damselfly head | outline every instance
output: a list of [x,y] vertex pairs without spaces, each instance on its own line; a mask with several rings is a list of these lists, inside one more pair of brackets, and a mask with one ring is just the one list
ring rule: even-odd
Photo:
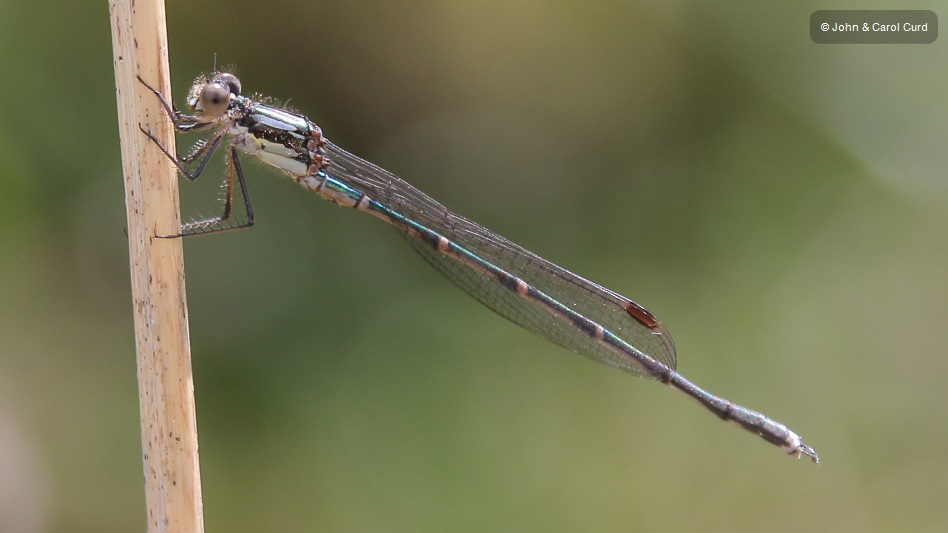
[[209,79],[203,75],[197,78],[193,84],[189,93],[187,101],[189,106],[203,117],[212,118],[220,117],[227,112],[232,98],[240,95],[241,86],[237,77],[229,73],[216,73]]

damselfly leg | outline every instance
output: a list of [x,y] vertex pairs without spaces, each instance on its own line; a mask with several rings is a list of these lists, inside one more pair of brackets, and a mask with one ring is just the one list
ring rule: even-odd
[[171,103],[156,89],[152,87],[139,76],[137,76],[138,80],[150,91],[156,96],[168,115],[177,131],[183,133],[198,131],[211,127],[215,123],[208,121],[201,121],[199,117],[182,113]]
[[[245,180],[235,147],[231,144],[228,148],[227,160],[228,170],[224,186],[224,200],[223,211],[220,216],[191,221],[182,225],[179,233],[172,235],[160,235],[159,238],[169,238],[208,234],[250,227],[254,222],[253,210],[248,194]],[[192,182],[200,176],[211,157],[220,145],[227,132],[222,129],[210,138],[197,141],[186,156],[171,154],[153,134],[139,125],[140,130],[173,162],[180,173]],[[157,97],[168,115],[176,131],[186,133],[204,130],[214,126],[214,122],[201,121],[198,117],[182,113],[162,95],[139,77],[139,81]],[[233,190],[235,174],[242,197],[246,216],[244,220],[236,222],[230,221],[233,214]]]

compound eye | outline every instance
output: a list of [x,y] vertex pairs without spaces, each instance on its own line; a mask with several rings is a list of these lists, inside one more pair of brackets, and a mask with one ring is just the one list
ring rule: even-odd
[[200,105],[201,109],[206,116],[217,117],[222,115],[226,112],[230,102],[231,90],[228,84],[215,80],[205,86],[201,94]]
[[237,77],[229,73],[218,73],[211,81],[223,84],[229,87],[231,92],[235,95],[239,95],[241,91],[241,87],[240,82]]

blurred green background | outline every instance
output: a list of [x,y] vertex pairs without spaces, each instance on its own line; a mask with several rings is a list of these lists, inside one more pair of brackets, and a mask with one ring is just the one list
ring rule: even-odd
[[[207,531],[320,531],[943,530],[948,527],[948,358],[948,179],[948,112],[945,37],[928,46],[830,46],[811,43],[807,25],[813,9],[858,7],[858,3],[773,3],[498,1],[172,1],[167,6],[174,95],[180,105],[193,76],[218,64],[235,64],[245,90],[287,99],[317,122],[334,142],[399,174],[446,205],[570,269],[637,300],[663,319],[677,343],[681,373],[712,391],[789,424],[820,452],[823,465],[793,461],[756,438],[723,424],[681,394],[586,361],[512,326],[455,289],[409,250],[394,231],[369,216],[335,208],[262,165],[246,164],[259,224],[251,230],[185,242]],[[7,0],[0,2],[0,458],[0,531],[123,532],[144,530],[145,516],[124,208],[107,3]],[[216,162],[207,188],[182,182],[185,217],[214,212]],[[945,3],[876,5],[930,9],[945,17]]]

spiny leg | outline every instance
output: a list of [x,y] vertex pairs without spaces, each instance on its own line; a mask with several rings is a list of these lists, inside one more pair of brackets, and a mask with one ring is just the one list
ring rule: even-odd
[[[224,209],[221,216],[195,221],[182,225],[180,233],[176,235],[160,236],[165,238],[201,235],[246,228],[254,225],[254,215],[245,180],[235,146],[231,145],[229,149],[228,160],[228,171],[226,183]],[[246,214],[246,220],[233,225],[226,225],[233,214],[233,188],[235,174],[242,197]]]
[[[150,140],[156,144],[159,148],[175,165],[179,172],[191,181],[196,180],[204,170],[205,166],[227,132],[224,129],[216,134],[208,141],[203,142],[199,141],[187,156],[173,155],[162,145],[156,137],[139,125],[140,129]],[[194,171],[190,171],[185,167],[203,154],[203,156]]]
[[230,148],[231,154],[231,159],[233,163],[244,203],[245,211],[247,218],[244,225],[235,227],[234,229],[249,227],[254,224],[254,215],[251,202],[248,194],[244,176],[239,160],[237,156],[236,148],[232,145]]
[[[231,146],[228,161],[228,175],[226,181],[224,211],[221,216],[183,224],[179,233],[172,235],[159,235],[160,238],[170,238],[206,234],[248,227],[253,224],[253,213],[244,178],[235,147]],[[193,182],[200,176],[209,160],[220,144],[226,132],[223,130],[211,138],[209,142],[200,142],[195,145],[187,156],[174,156],[149,132],[140,127],[141,131],[173,162],[179,172]],[[247,221],[233,226],[218,227],[229,219],[232,213],[233,179],[236,172],[247,215]],[[201,156],[195,171],[189,171],[185,166]]]
[[203,130],[213,126],[213,122],[202,122],[199,117],[182,113],[172,104],[170,104],[162,94],[147,83],[138,75],[139,81],[156,96],[171,120],[176,130],[183,133]]

